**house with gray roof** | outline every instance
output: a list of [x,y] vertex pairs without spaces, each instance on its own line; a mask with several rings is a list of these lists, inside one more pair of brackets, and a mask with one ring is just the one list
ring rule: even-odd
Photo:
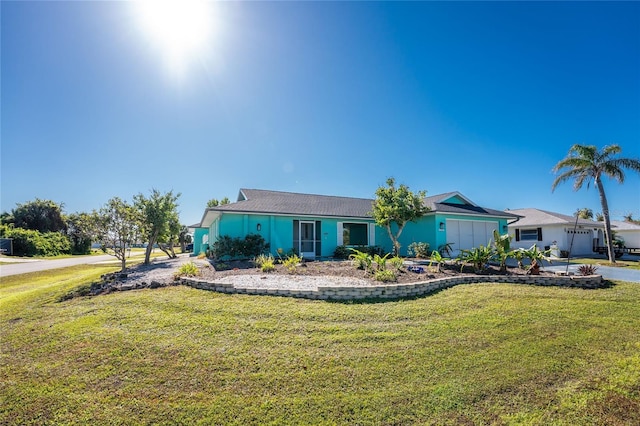
[[[222,236],[243,237],[252,234],[261,235],[269,245],[270,251],[274,254],[280,249],[286,252],[292,250],[305,258],[332,257],[337,246],[357,247],[366,246],[378,246],[388,253],[392,250],[392,242],[385,229],[376,225],[371,215],[373,199],[356,198],[252,189],[241,189],[236,202],[206,209],[194,233],[194,253],[204,252]],[[424,203],[432,210],[416,222],[407,224],[400,238],[402,256],[406,254],[407,247],[413,242],[427,242],[433,250],[449,243],[455,255],[459,250],[487,244],[493,237],[493,231],[507,232],[508,222],[518,219],[513,213],[480,207],[457,191],[424,198]]]
[[624,241],[624,246],[628,248],[640,248],[640,225],[632,222],[612,220],[611,222],[612,228],[616,236]]
[[594,247],[604,246],[604,223],[534,208],[508,210],[507,212],[520,216],[519,220],[509,224],[509,233],[512,237],[511,248],[528,248],[535,244],[541,249],[556,247],[558,251],[569,252],[574,256],[594,255]]

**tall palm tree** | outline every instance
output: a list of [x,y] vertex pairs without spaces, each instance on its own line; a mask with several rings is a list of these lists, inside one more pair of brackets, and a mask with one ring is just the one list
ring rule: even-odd
[[579,209],[577,213],[578,217],[582,219],[593,219],[593,212],[591,209],[587,208],[581,208],[583,209]]
[[620,146],[616,144],[604,147],[600,152],[595,146],[574,144],[569,150],[568,156],[557,163],[552,170],[556,173],[561,172],[555,179],[552,185],[552,192],[557,185],[570,179],[574,179],[574,190],[578,191],[586,180],[588,186],[592,178],[598,190],[605,224],[605,234],[608,255],[610,263],[615,263],[615,258],[612,241],[612,236],[608,204],[602,181],[602,175],[607,176],[616,180],[620,183],[624,182],[625,177],[623,169],[630,169],[640,173],[640,160],[628,158],[616,158],[615,156],[621,152]]

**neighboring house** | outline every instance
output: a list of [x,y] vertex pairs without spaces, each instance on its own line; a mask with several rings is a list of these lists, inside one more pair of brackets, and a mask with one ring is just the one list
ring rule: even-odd
[[508,212],[522,217],[517,221],[509,224],[509,233],[512,237],[511,246],[515,248],[528,248],[535,244],[541,249],[548,249],[555,243],[559,251],[571,251],[571,255],[593,255],[594,247],[604,245],[604,223],[583,219],[577,219],[573,216],[532,208],[508,210]]
[[[279,248],[286,252],[292,249],[306,258],[331,257],[338,246],[379,246],[388,252],[392,250],[392,244],[386,230],[376,225],[371,215],[373,199],[367,199],[295,193],[241,188],[237,202],[206,209],[200,224],[194,226],[194,254],[206,251],[218,238],[225,235],[242,238],[250,234],[259,234],[269,243],[271,252],[275,254]],[[516,214],[479,207],[457,191],[425,198],[424,203],[433,210],[416,222],[407,224],[400,238],[401,254],[406,255],[407,247],[413,242],[427,242],[433,250],[447,243],[452,245],[454,255],[460,250],[488,244],[492,239],[494,229],[506,234],[508,221],[517,219]]]
[[619,221],[611,220],[612,229],[616,236],[623,240],[625,247],[632,248],[640,248],[640,225],[631,222],[623,221]]

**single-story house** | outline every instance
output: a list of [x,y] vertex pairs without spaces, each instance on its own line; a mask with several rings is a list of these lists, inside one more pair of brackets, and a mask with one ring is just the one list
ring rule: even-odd
[[604,223],[586,219],[578,219],[573,216],[532,208],[508,210],[507,212],[520,216],[519,220],[508,225],[509,233],[512,237],[511,248],[528,248],[535,244],[541,249],[547,249],[555,245],[558,251],[571,251],[571,255],[593,255],[595,247],[604,245]]
[[[392,243],[385,228],[377,226],[371,215],[373,199],[369,199],[285,192],[254,189],[241,189],[236,202],[206,209],[200,223],[194,227],[194,253],[203,252],[221,236],[242,237],[251,234],[259,234],[266,240],[273,255],[280,249],[286,252],[292,249],[305,258],[332,257],[337,246],[379,246],[387,252],[392,251]],[[450,243],[454,256],[460,250],[488,244],[492,239],[494,229],[506,234],[509,221],[518,219],[513,213],[479,207],[457,191],[424,198],[424,204],[431,208],[430,212],[416,222],[407,224],[400,238],[402,256],[406,255],[408,246],[413,242],[427,242],[433,250]]]
[[630,248],[640,248],[640,225],[636,224],[632,222],[612,220],[611,222],[612,228],[616,236],[623,240],[624,240],[624,246]]

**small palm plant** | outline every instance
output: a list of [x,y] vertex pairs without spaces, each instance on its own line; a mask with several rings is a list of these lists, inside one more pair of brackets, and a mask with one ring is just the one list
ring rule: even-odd
[[369,254],[352,248],[353,253],[349,257],[353,264],[356,268],[361,270],[370,271],[372,267],[373,257]]
[[[443,260],[443,258],[440,252],[435,250],[431,253],[430,260],[428,267],[430,271],[442,272],[441,271],[441,264]],[[434,264],[436,265],[434,269]]]
[[546,260],[551,263],[550,250],[543,251],[539,249],[535,243],[533,246],[528,249],[524,251],[526,258],[530,259],[531,263],[530,264],[527,272],[532,275],[539,275],[543,260]]
[[487,264],[495,255],[494,251],[490,245],[485,246],[479,245],[481,246],[467,250],[463,249],[457,259],[458,261],[462,263],[461,270],[467,264],[472,264],[475,273],[479,273],[483,272]]
[[495,256],[500,264],[500,271],[505,273],[507,269],[506,262],[512,255],[510,247],[511,236],[507,234],[500,235],[498,231],[494,229],[493,233],[494,239],[493,244],[495,252]]

